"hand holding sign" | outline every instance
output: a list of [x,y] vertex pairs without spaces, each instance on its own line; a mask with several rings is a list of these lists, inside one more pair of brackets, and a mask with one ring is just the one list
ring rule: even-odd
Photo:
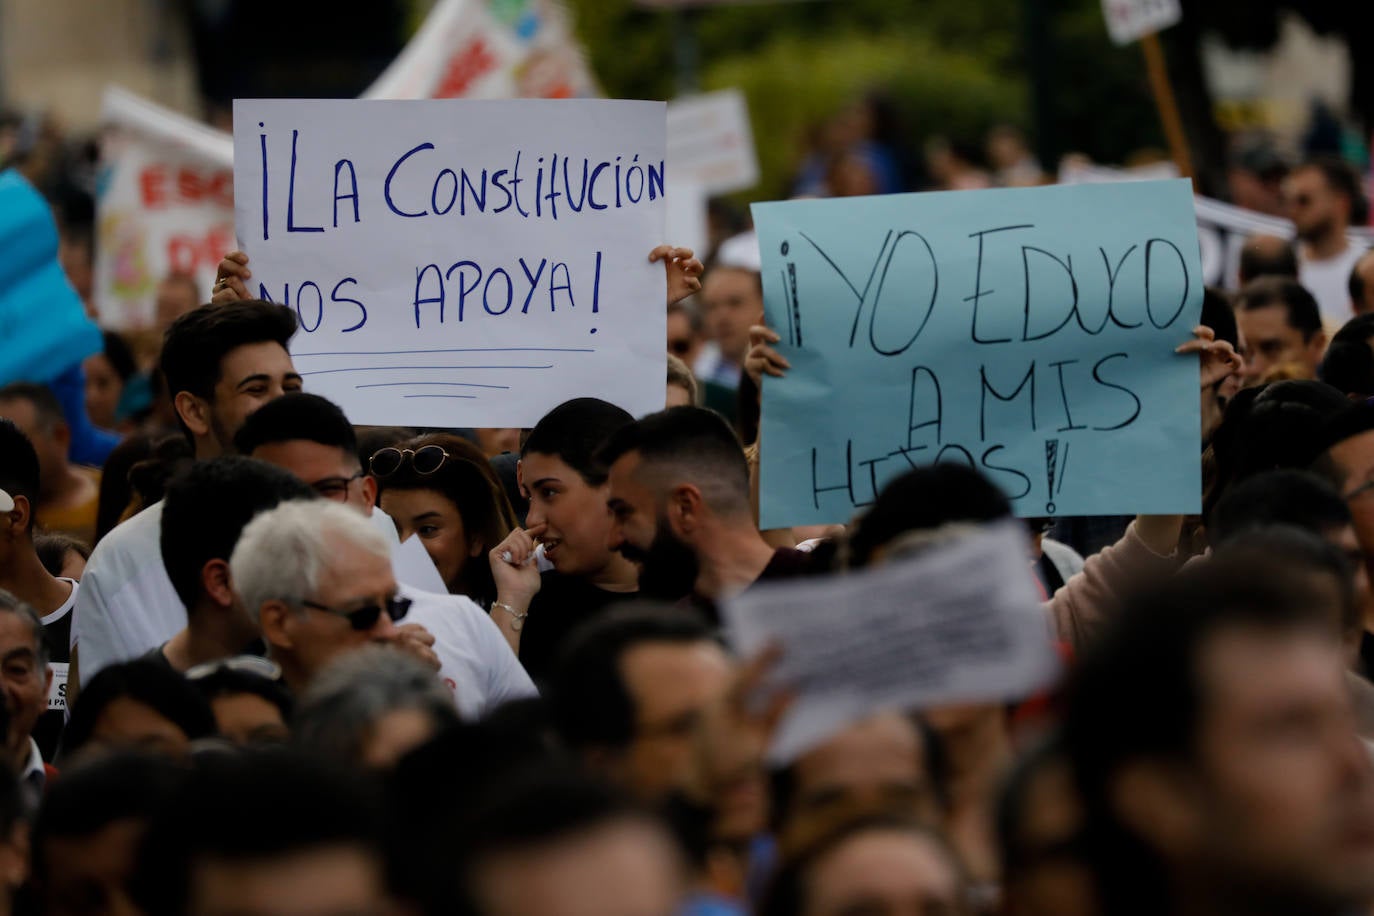
[[780,337],[775,351],[793,367],[784,380],[765,386],[761,436],[769,442],[762,466],[761,522],[765,528],[844,521],[872,501],[885,482],[909,467],[959,460],[990,475],[1022,515],[1196,511],[1200,489],[1194,368],[1172,357],[1181,330],[1197,323],[1202,291],[1189,183],[1141,182],[1128,184],[940,193],[760,204],[753,207],[762,251],[767,323]]
[[[666,315],[657,305],[665,277],[643,248],[663,238],[665,110],[661,103],[614,101],[506,101],[238,100],[235,105],[235,179],[238,236],[254,267],[250,294],[292,306],[301,320],[292,356],[313,390],[339,403],[357,423],[502,427],[531,425],[556,404],[574,396],[599,397],[639,415],[661,407]],[[668,265],[690,289],[698,271],[689,252],[668,251]]]

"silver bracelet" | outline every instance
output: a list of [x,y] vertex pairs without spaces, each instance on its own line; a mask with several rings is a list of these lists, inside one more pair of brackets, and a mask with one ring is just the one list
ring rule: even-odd
[[506,603],[498,601],[493,601],[492,608],[499,608],[507,612],[511,618],[511,627],[513,631],[519,632],[523,629],[524,623],[528,616],[528,610],[522,612],[518,612],[510,605]]

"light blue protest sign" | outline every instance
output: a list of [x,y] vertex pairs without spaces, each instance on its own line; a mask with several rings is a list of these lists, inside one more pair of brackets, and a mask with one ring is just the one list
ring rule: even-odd
[[68,369],[103,347],[100,329],[87,317],[83,304],[63,272],[58,259],[58,234],[46,200],[17,172],[10,170],[0,173],[0,248],[5,254],[0,260],[0,353],[0,385],[15,381],[51,382]]
[[1195,512],[1200,502],[1198,364],[1175,353],[1199,319],[1203,289],[1191,185],[1178,180],[763,203],[752,207],[761,249],[767,323],[783,337],[778,348],[793,366],[785,378],[765,380],[761,432],[761,521],[765,528],[846,521],[870,504],[886,482],[911,467],[956,460],[977,468],[1005,490],[1019,516]]

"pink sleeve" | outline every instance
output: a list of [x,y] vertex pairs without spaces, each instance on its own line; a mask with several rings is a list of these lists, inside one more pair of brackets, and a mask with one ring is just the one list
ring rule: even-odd
[[1136,533],[1136,523],[1132,521],[1122,538],[1087,559],[1083,569],[1068,580],[1044,606],[1057,638],[1072,645],[1077,650],[1090,640],[1121,594],[1135,586],[1173,573],[1178,565],[1176,552],[1165,557],[1152,551]]

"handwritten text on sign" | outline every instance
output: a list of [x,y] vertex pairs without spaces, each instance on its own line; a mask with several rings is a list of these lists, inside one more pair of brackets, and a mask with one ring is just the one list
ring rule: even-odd
[[1173,354],[1199,319],[1202,290],[1190,185],[1185,180],[770,203],[753,206],[761,246],[767,321],[783,338],[780,348],[793,367],[785,379],[764,382],[761,518],[765,527],[844,521],[872,501],[885,482],[909,468],[938,461],[962,461],[985,472],[1006,491],[1020,516],[1196,511],[1200,492],[1197,358]]
[[646,256],[663,236],[665,109],[661,103],[612,101],[239,101],[235,102],[235,176],[237,235],[251,259],[254,293],[295,308],[302,328],[293,342],[293,357],[309,388],[340,403],[355,422],[393,425],[530,426],[552,407],[573,396],[601,397],[640,415],[663,405],[664,275]]

